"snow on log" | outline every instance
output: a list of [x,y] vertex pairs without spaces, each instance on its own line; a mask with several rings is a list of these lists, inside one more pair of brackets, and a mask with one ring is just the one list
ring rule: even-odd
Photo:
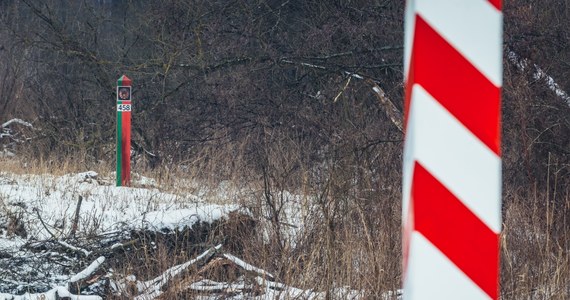
[[87,268],[73,276],[70,280],[70,283],[74,283],[87,278],[91,276],[100,266],[105,260],[105,257],[101,256],[91,263]]
[[226,218],[230,212],[239,211],[240,207],[237,205],[223,205],[210,204],[206,205],[201,205],[190,208],[164,211],[155,211],[146,213],[140,218],[134,221],[135,224],[141,224],[139,229],[149,229],[158,231],[163,229],[176,230],[181,230],[185,228],[192,228],[194,224],[201,222],[212,223],[223,218]]
[[94,275],[101,265],[105,260],[105,257],[101,256],[94,261],[86,268],[72,277],[69,281],[68,285],[68,289],[73,292],[78,293],[85,287],[94,282],[90,282]]
[[525,71],[530,65],[533,69],[533,78],[537,80],[543,80],[549,89],[555,93],[558,97],[565,101],[568,106],[570,106],[570,95],[557,84],[554,79],[550,76],[541,68],[527,59],[523,59],[518,56],[515,52],[510,50],[507,55],[508,60],[516,66],[520,71]]
[[80,248],[72,245],[68,243],[61,240],[57,240],[56,242],[62,246],[63,246],[75,252],[78,252],[84,254],[86,257],[89,256],[91,252],[85,249]]
[[184,271],[191,266],[203,260],[206,260],[216,253],[215,252],[222,248],[222,244],[207,250],[194,259],[191,260],[183,264],[177,265],[168,269],[164,273],[153,279],[141,284],[145,287],[145,293],[136,297],[135,299],[142,300],[153,299],[161,294],[161,290],[163,286],[167,284],[170,280]]
[[9,126],[13,123],[15,123],[28,127],[33,128],[33,125],[30,123],[17,118],[14,118],[2,124],[2,125],[0,126],[4,128]]
[[247,263],[236,257],[230,254],[223,254],[223,256],[237,265],[247,271],[256,273],[264,277],[274,280],[275,276],[262,269],[256,267]]
[[208,279],[203,279],[193,283],[187,288],[197,291],[208,292],[225,292],[227,293],[231,292],[235,292],[239,293],[247,289],[252,289],[252,287],[243,283],[230,283],[213,281]]

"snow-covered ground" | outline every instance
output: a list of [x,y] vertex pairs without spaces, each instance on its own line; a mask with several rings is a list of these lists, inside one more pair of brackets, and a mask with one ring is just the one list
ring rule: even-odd
[[[100,295],[76,295],[69,293],[70,286],[93,275],[106,259],[104,252],[89,246],[88,237],[97,237],[101,246],[108,237],[109,242],[119,240],[133,230],[162,231],[184,230],[198,223],[211,223],[228,217],[231,212],[249,214],[246,210],[231,201],[230,187],[222,185],[215,190],[218,204],[213,204],[206,192],[199,192],[195,195],[184,193],[170,193],[161,191],[154,179],[134,175],[133,187],[115,187],[112,173],[105,177],[91,171],[61,176],[46,175],[18,175],[0,172],[0,299],[55,299],[59,297],[68,297],[72,299],[101,299]],[[197,280],[188,285],[187,290],[209,292],[214,296],[204,296],[200,299],[216,299],[216,292],[231,292],[233,299],[324,299],[324,293],[294,288],[275,281],[272,274],[255,266],[255,262],[246,262],[228,253],[223,253],[222,244],[207,250],[185,263],[173,266],[152,280],[138,280],[134,275],[110,282],[109,287],[118,295],[129,286],[135,286],[137,299],[154,299],[163,293],[162,289],[170,279],[198,262],[217,255],[215,259],[231,263],[252,276],[231,282],[219,282],[208,279]],[[291,224],[288,239],[293,242],[298,231],[302,230],[304,198],[290,193],[283,193],[278,196],[287,200],[288,205],[285,210],[285,220]],[[341,287],[333,292],[343,299],[362,299],[362,293]],[[120,247],[120,243],[106,245],[108,249]],[[395,299],[394,294],[386,294],[386,299]],[[254,296],[243,291],[257,291]],[[86,293],[94,294],[96,286]]]
[[[210,223],[227,216],[229,212],[240,210],[239,206],[231,204],[223,205],[204,203],[199,197],[192,195],[177,195],[160,191],[152,179],[139,176],[133,186],[147,186],[143,188],[114,187],[111,180],[91,171],[77,174],[71,174],[58,177],[50,175],[17,175],[6,173],[0,173],[0,265],[2,270],[0,274],[0,292],[13,294],[36,293],[52,290],[43,294],[46,300],[59,289],[59,296],[65,294],[62,290],[69,282],[81,275],[73,272],[74,261],[70,261],[65,265],[60,264],[61,259],[70,260],[69,256],[64,258],[58,253],[40,249],[48,242],[86,257],[90,256],[92,251],[73,245],[74,237],[97,236],[116,236],[134,229],[162,230],[167,229],[173,230],[191,226],[198,222]],[[11,299],[9,294],[0,294],[0,299]]]
[[[67,237],[72,229],[73,222],[80,198],[79,231],[88,230],[95,234],[125,229],[153,227],[170,228],[190,226],[198,220],[210,222],[220,218],[230,212],[238,209],[238,205],[217,205],[204,203],[199,197],[192,195],[178,195],[162,192],[156,188],[140,188],[116,187],[110,184],[108,180],[102,179],[96,172],[90,172],[54,177],[50,175],[29,175],[19,176],[7,174],[0,174],[0,199],[5,210],[16,215],[20,215],[28,230],[27,234],[29,239],[41,240],[54,237],[59,238]],[[153,180],[140,176],[135,185],[147,184]]]

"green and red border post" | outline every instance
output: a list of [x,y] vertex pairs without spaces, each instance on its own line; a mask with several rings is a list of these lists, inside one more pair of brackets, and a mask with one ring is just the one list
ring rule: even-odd
[[116,186],[130,186],[130,178],[131,136],[131,125],[132,97],[131,88],[132,90],[132,81],[127,76],[123,75],[117,80],[117,103],[116,107],[117,115],[117,143],[116,154],[117,158],[116,163]]

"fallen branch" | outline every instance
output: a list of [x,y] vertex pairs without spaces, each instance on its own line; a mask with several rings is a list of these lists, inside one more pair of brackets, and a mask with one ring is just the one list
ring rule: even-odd
[[220,249],[221,249],[222,245],[221,244],[207,250],[194,259],[191,260],[183,264],[178,265],[168,269],[164,273],[157,277],[151,280],[141,283],[137,283],[137,286],[141,286],[144,287],[144,293],[134,298],[140,300],[153,299],[158,296],[162,293],[162,288],[171,280],[175,277],[180,274],[191,266],[201,261],[209,259],[213,255]]
[[14,118],[2,124],[1,127],[4,128],[9,126],[14,123],[15,123],[28,127],[33,128],[33,126],[31,123],[23,121],[23,120],[16,118]]
[[98,277],[94,276],[97,270],[98,270],[105,260],[105,257],[101,256],[94,261],[86,268],[75,275],[69,280],[68,285],[68,289],[73,292],[78,293],[85,287],[92,283],[98,279]]
[[509,62],[515,65],[520,71],[524,71],[529,68],[532,68],[532,75],[534,79],[539,80],[543,80],[548,88],[552,91],[570,107],[570,95],[559,86],[552,77],[547,74],[544,70],[532,62],[528,59],[523,59],[518,56],[514,51],[508,50],[507,58]]
[[[364,80],[372,86],[375,93],[379,100],[383,110],[398,129],[402,132],[404,131],[403,126],[403,117],[401,113],[376,82],[369,77],[354,72],[344,71],[344,74],[348,75],[349,77],[343,88],[340,91],[333,100],[335,103],[348,86],[352,78]],[[283,58],[280,63],[297,65],[309,68],[328,71],[339,71],[327,67],[323,65],[319,65],[305,62],[299,62]],[[377,67],[388,67],[394,65],[381,65]],[[312,97],[318,97],[319,93],[317,96]]]
[[80,253],[84,255],[86,257],[90,255],[91,253],[91,252],[85,249],[74,246],[66,242],[57,239],[56,242],[57,243],[62,246],[74,252]]
[[48,227],[45,223],[41,217],[39,210],[37,208],[33,208],[33,211],[35,211],[40,222],[46,231],[56,240],[58,239],[56,235],[51,232]]
[[[10,125],[15,124],[20,124],[20,125],[34,129],[33,125],[20,119],[14,118],[0,125],[0,139],[5,138],[7,138],[14,142],[15,142],[19,143],[24,141],[17,138],[18,134],[13,132],[13,131],[10,127]],[[4,152],[6,151],[5,149]]]
[[187,288],[189,289],[202,292],[217,293],[243,293],[245,290],[252,289],[250,286],[242,283],[226,283],[214,281],[206,279],[201,280],[193,283]]
[[350,76],[347,81],[343,88],[337,95],[333,100],[333,103],[336,103],[338,99],[339,99],[342,94],[346,89],[350,83],[350,82],[352,78],[352,76]]
[[368,79],[367,82],[371,85],[374,92],[383,108],[383,109],[386,114],[390,119],[395,126],[402,132],[404,131],[403,124],[403,119],[402,114],[393,103],[386,95],[385,93],[376,82]]
[[230,254],[223,254],[223,256],[227,259],[231,261],[246,271],[256,273],[256,274],[261,276],[266,279],[275,280],[275,276],[262,269],[256,267],[247,263],[240,259]]

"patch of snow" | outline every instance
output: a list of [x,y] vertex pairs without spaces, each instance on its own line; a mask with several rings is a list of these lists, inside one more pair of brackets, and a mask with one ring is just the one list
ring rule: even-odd
[[4,293],[0,293],[0,300],[55,300],[63,298],[68,298],[72,300],[102,300],[101,296],[85,295],[74,295],[69,292],[66,288],[62,287],[57,287],[43,293],[26,293],[20,296],[17,296]]
[[0,198],[5,203],[21,203],[32,209],[25,210],[15,207],[11,210],[24,210],[22,218],[23,223],[29,224],[28,235],[38,240],[43,240],[51,238],[53,233],[56,237],[64,237],[70,232],[78,202],[79,196],[83,198],[80,208],[79,229],[99,233],[120,230],[137,220],[139,229],[144,224],[151,227],[172,229],[187,226],[191,226],[198,221],[211,222],[223,217],[229,212],[238,209],[237,205],[203,205],[198,197],[190,194],[180,195],[162,192],[155,188],[140,188],[118,187],[100,184],[101,180],[96,172],[91,171],[77,174],[70,174],[59,177],[48,175],[24,175],[20,176],[0,174]]
[[[8,237],[5,232],[0,234],[0,253],[9,253],[10,258],[0,260],[0,267],[21,275],[23,279],[14,280],[8,277],[0,277],[0,291],[8,291],[14,294],[0,294],[0,299],[56,299],[56,296],[90,300],[102,297],[72,295],[63,286],[70,282],[76,282],[90,277],[106,259],[102,255],[83,270],[75,274],[70,274],[70,266],[78,266],[77,254],[64,258],[68,266],[53,264],[62,254],[41,250],[42,243],[49,241],[63,246],[87,257],[93,253],[74,244],[75,240],[68,238],[80,197],[81,201],[77,235],[94,234],[107,237],[121,235],[133,229],[160,230],[178,230],[195,226],[200,222],[211,223],[227,217],[232,212],[247,213],[237,204],[209,204],[204,202],[201,195],[164,193],[157,188],[114,187],[112,179],[107,181],[94,171],[75,174],[69,174],[58,177],[50,175],[19,175],[0,173],[0,209],[20,216],[22,223],[26,224],[27,238],[12,236]],[[270,273],[228,253],[221,255],[244,270],[255,273],[254,282],[244,280],[228,283],[203,280],[189,284],[188,288],[198,291],[232,291],[231,299],[326,299],[326,293],[301,289],[272,281],[275,277]],[[319,215],[313,198],[282,191],[273,195],[281,207],[280,214],[282,235],[294,245],[307,220]],[[188,262],[171,267],[158,276],[148,281],[139,281],[133,276],[109,281],[109,285],[118,297],[129,288],[134,287],[138,292],[138,299],[155,299],[160,297],[170,280],[207,257],[219,252],[221,245],[217,245]],[[236,187],[231,182],[222,182],[218,187],[207,192],[224,199],[224,203],[231,202]],[[340,286],[331,291],[333,299],[364,299],[364,292]],[[124,246],[109,237],[108,247],[113,249]],[[203,295],[196,298],[207,300],[220,298],[215,295]],[[0,228],[9,221],[0,215]],[[250,290],[257,290],[261,286],[263,294],[251,294]],[[260,211],[265,216],[271,216],[269,211]],[[393,299],[394,294],[386,294],[386,299]],[[153,182],[149,179],[142,178],[143,182]],[[30,255],[30,248],[37,252]],[[43,293],[22,293],[47,291]]]
[[[52,287],[65,286],[72,276],[72,267],[78,265],[81,257],[86,257],[92,254],[91,249],[80,248],[70,237],[80,197],[79,216],[75,236],[97,235],[103,237],[109,237],[110,242],[109,247],[115,248],[120,246],[113,237],[121,236],[133,229],[173,229],[191,227],[198,222],[212,222],[227,217],[228,213],[239,209],[238,205],[207,205],[196,195],[165,193],[156,188],[113,187],[114,180],[103,178],[94,171],[80,173],[55,176],[49,174],[37,175],[17,175],[0,171],[0,269],[10,272],[0,272],[0,292],[8,292],[12,294],[1,294],[0,299],[13,299],[14,295],[19,294],[16,299],[33,299],[42,295],[48,299],[57,292]],[[26,238],[12,234],[8,236],[6,229],[10,221],[9,215],[14,216],[24,225]],[[47,252],[42,249],[44,243],[57,244],[81,255],[77,258],[72,254],[68,257],[56,252]],[[26,294],[39,291],[49,291],[44,293]],[[102,257],[94,263],[101,263]],[[80,298],[84,299],[101,299],[99,298]]]
[[212,223],[228,215],[230,212],[239,210],[241,208],[236,205],[196,205],[195,207],[183,209],[164,210],[148,212],[143,216],[136,219],[134,223],[139,224],[141,229],[154,229],[158,230],[167,229],[172,230],[190,228],[198,222]]
[[158,187],[158,184],[156,180],[152,178],[147,177],[140,175],[139,175],[135,177],[136,179],[136,184],[145,187]]

